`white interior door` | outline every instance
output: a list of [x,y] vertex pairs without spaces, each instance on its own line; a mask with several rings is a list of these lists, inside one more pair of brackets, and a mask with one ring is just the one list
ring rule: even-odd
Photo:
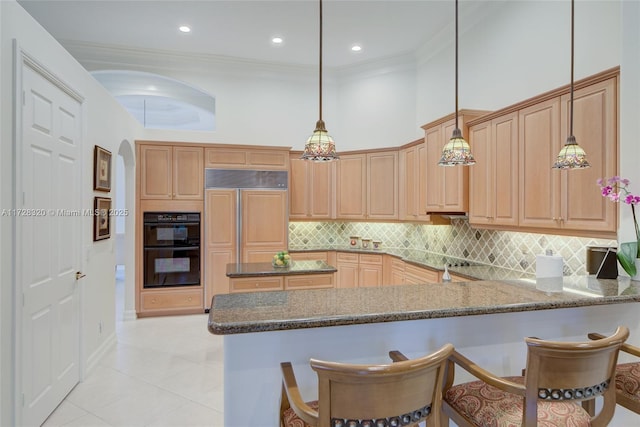
[[23,90],[21,160],[17,170],[20,175],[22,194],[17,194],[18,251],[17,266],[23,299],[21,322],[22,332],[18,353],[23,397],[22,424],[26,426],[40,425],[78,382],[80,373],[79,360],[79,294],[76,273],[79,269],[82,222],[79,180],[81,176],[81,106],[79,102],[31,67],[22,64],[22,86]]

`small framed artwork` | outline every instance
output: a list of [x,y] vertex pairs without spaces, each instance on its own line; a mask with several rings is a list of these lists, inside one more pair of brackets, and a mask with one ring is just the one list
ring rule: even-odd
[[110,224],[111,198],[95,197],[94,202],[94,241],[97,241],[110,238]]
[[103,148],[96,145],[94,153],[94,190],[109,192],[111,189],[111,152]]

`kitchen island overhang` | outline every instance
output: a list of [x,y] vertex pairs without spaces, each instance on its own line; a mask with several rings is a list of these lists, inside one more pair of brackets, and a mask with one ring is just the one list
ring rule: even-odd
[[[564,278],[564,292],[550,293],[537,290],[535,284],[524,281],[486,281],[398,286],[389,288],[335,289],[226,295],[214,297],[208,324],[210,332],[224,335],[224,406],[225,426],[277,426],[281,381],[280,362],[290,361],[294,367],[303,397],[310,401],[317,397],[317,380],[309,365],[310,358],[357,363],[390,363],[386,352],[399,349],[409,357],[417,357],[429,353],[449,342],[470,358],[498,375],[517,375],[526,364],[525,336],[562,340],[584,340],[588,332],[610,333],[620,324],[631,328],[630,343],[638,344],[640,316],[636,302],[640,301],[638,284],[627,279],[601,280],[586,276],[577,280]],[[462,374],[456,374],[456,382],[471,379]]]
[[635,302],[640,301],[640,282],[633,282],[626,278],[600,280],[591,275],[576,278],[553,279],[562,282],[562,292],[549,292],[538,289],[534,280],[484,281],[435,283],[416,285],[391,286],[372,288],[340,288],[259,293],[245,293],[214,296],[208,322],[209,332],[219,335],[387,322],[554,309]]

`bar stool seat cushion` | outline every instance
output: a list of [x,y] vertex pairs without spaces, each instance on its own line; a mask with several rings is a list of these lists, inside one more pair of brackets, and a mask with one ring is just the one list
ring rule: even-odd
[[[523,397],[503,391],[482,381],[474,381],[453,386],[445,394],[444,399],[454,410],[471,420],[474,424],[489,427],[521,426],[523,416]],[[575,427],[590,426],[590,415],[579,405],[574,402],[550,401],[538,400],[538,427],[547,427],[568,426]],[[524,384],[524,377],[516,376],[514,377],[505,377],[508,381]]]
[[630,399],[640,402],[640,362],[635,362],[631,363],[626,363],[617,365],[616,370],[616,386],[617,390],[625,395]]
[[[309,425],[299,418],[292,408],[289,408],[284,411],[282,418],[283,427],[308,427]],[[318,401],[309,401],[311,402],[305,402],[313,409],[318,411]]]

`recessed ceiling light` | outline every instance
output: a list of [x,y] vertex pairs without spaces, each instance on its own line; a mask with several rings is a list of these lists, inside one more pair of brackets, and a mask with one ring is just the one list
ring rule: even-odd
[[362,48],[360,45],[356,44],[351,47],[351,50],[354,52],[359,52],[363,49]]
[[184,25],[179,27],[179,31],[184,32],[182,33],[187,33],[191,32],[191,28],[188,26],[187,26]]
[[283,39],[282,37],[276,37],[278,36],[271,38],[272,43],[278,45],[282,44],[284,40]]

